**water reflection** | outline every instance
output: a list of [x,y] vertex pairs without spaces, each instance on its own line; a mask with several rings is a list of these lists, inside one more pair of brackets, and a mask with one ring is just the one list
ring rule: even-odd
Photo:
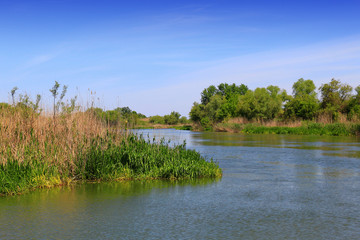
[[185,139],[188,148],[196,149],[207,157],[218,161],[225,174],[221,180],[200,179],[192,181],[143,181],[112,183],[92,183],[48,190],[41,190],[22,196],[0,198],[0,239],[239,239],[357,239],[360,235],[360,207],[359,203],[360,189],[360,141],[356,138],[299,136],[262,135],[246,135],[223,133],[195,133],[187,131],[167,130],[141,130],[144,136],[170,139],[172,143],[182,143]]
[[354,158],[360,158],[360,143],[358,138],[354,137],[332,137],[310,136],[275,135],[248,135],[224,133],[199,133],[201,134],[192,135],[194,144],[199,144],[209,146],[232,146],[255,147],[285,148],[301,149],[306,150],[319,150],[323,154],[329,156],[338,156]]

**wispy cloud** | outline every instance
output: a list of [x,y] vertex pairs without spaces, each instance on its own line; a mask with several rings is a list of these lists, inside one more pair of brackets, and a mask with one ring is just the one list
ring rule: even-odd
[[[355,87],[360,84],[360,36],[356,36],[350,38],[333,41],[324,42],[303,47],[276,51],[269,51],[226,59],[214,62],[207,62],[208,66],[193,72],[173,78],[167,86],[157,87],[141,91],[128,92],[121,96],[123,104],[133,105],[135,109],[151,115],[157,113],[164,114],[174,110],[180,111],[184,115],[188,114],[194,101],[199,101],[201,91],[210,85],[216,85],[222,82],[235,83],[239,84],[243,83],[247,85],[251,88],[261,87],[265,87],[269,85],[277,85],[291,92],[292,84],[298,79],[302,77],[312,79],[318,87],[322,84],[329,81],[334,77]],[[140,99],[147,99],[145,102]]]
[[27,68],[33,67],[50,61],[56,57],[56,55],[54,54],[45,54],[43,55],[39,55],[32,58],[27,62],[25,63],[24,67]]

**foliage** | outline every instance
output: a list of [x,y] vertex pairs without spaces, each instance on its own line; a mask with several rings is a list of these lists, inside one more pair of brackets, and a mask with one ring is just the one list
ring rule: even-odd
[[316,87],[313,81],[309,79],[307,80],[302,79],[304,78],[299,78],[298,81],[293,84],[293,94],[295,98],[298,97],[302,97],[308,95],[310,95],[314,97],[317,95],[315,91],[316,89]]
[[202,91],[201,94],[201,102],[204,106],[205,105],[210,102],[211,97],[213,97],[217,92],[218,91],[216,87],[212,85]]
[[138,123],[138,119],[143,117],[146,116],[140,113],[139,114],[135,111],[133,111],[128,107],[123,107],[121,108],[119,107],[113,110],[109,110],[105,111],[100,108],[91,108],[87,111],[91,112],[99,119],[110,126],[114,127],[116,126],[125,127],[127,128],[132,127]]
[[189,122],[186,116],[182,116],[181,118],[180,116],[179,122],[182,124],[188,124]]
[[159,124],[165,124],[164,117],[157,115],[153,116],[151,116],[149,120],[150,123]]
[[359,86],[355,88],[356,94],[357,95],[352,96],[346,108],[346,111],[350,120],[360,120],[360,84]]
[[340,80],[336,80],[333,78],[330,82],[330,83],[323,84],[319,89],[321,93],[321,106],[324,112],[331,114],[332,118],[336,121],[338,116],[339,116],[339,112],[345,112],[346,106],[351,97],[352,87],[346,84],[341,84]]
[[[233,84],[221,83],[216,87],[212,85],[205,89],[201,93],[201,104],[195,102],[189,114],[192,121],[196,122],[201,124],[203,128],[208,128],[212,123],[221,121],[227,118],[234,117],[236,116],[236,112],[238,101],[239,96],[244,95],[248,91],[248,87],[243,84],[239,85]],[[202,119],[207,118],[204,120]]]
[[172,111],[170,114],[162,116],[156,115],[149,118],[149,122],[155,124],[161,124],[172,125],[183,124],[187,124],[189,123],[188,119],[184,116],[181,117],[181,114],[175,111]]
[[316,87],[312,80],[305,80],[302,78],[293,84],[293,93],[294,97],[292,97],[285,103],[284,110],[284,118],[295,120],[296,119],[313,120],[319,108],[319,102],[316,96],[317,96],[315,91]]
[[270,86],[266,88],[256,88],[254,92],[250,90],[244,95],[239,98],[238,107],[238,115],[249,119],[268,120],[273,119],[280,114],[281,110],[282,110],[282,106],[284,91],[282,91],[276,86]]
[[278,86],[271,85],[265,88],[257,88],[254,90],[250,90],[243,84],[240,85],[223,83],[216,87],[212,85],[205,89],[201,93],[201,103],[194,102],[189,114],[190,120],[194,122],[196,126],[201,126],[200,129],[212,129],[217,123],[224,123],[233,118],[242,118],[252,122],[266,122],[274,120],[286,121],[311,120],[324,121],[332,123],[340,120],[345,115],[349,121],[360,121],[360,86],[355,89],[356,94],[352,96],[352,87],[337,80],[333,79],[328,83],[323,84],[319,89],[321,97],[321,101],[319,101],[316,90],[316,86],[312,80],[300,78],[292,86],[292,95],[288,95],[285,90],[281,90]]
[[177,112],[173,111],[170,115],[166,115],[164,116],[164,120],[165,124],[172,125],[178,124],[181,114]]

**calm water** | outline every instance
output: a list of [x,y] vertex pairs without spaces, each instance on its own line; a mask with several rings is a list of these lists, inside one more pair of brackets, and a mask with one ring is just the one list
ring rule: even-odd
[[145,136],[170,139],[173,143],[186,141],[188,148],[196,149],[206,156],[219,162],[224,174],[221,180],[203,180],[175,182],[159,181],[91,184],[37,191],[21,196],[0,198],[0,239],[360,239],[360,138],[292,136],[264,135],[248,136],[224,133],[195,133],[188,131],[164,130],[143,130]]

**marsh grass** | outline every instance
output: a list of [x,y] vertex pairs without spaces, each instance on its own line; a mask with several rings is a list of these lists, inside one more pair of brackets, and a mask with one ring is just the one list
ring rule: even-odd
[[221,171],[216,163],[206,160],[195,151],[186,149],[185,145],[171,146],[163,140],[159,143],[146,140],[142,137],[123,132],[116,126],[109,126],[100,121],[90,112],[79,111],[75,112],[64,112],[55,116],[41,114],[34,109],[22,105],[12,106],[3,103],[0,107],[0,195],[5,195],[23,193],[36,188],[49,187],[68,184],[75,181],[89,181],[139,179],[187,179],[201,177],[216,177],[221,176]]

